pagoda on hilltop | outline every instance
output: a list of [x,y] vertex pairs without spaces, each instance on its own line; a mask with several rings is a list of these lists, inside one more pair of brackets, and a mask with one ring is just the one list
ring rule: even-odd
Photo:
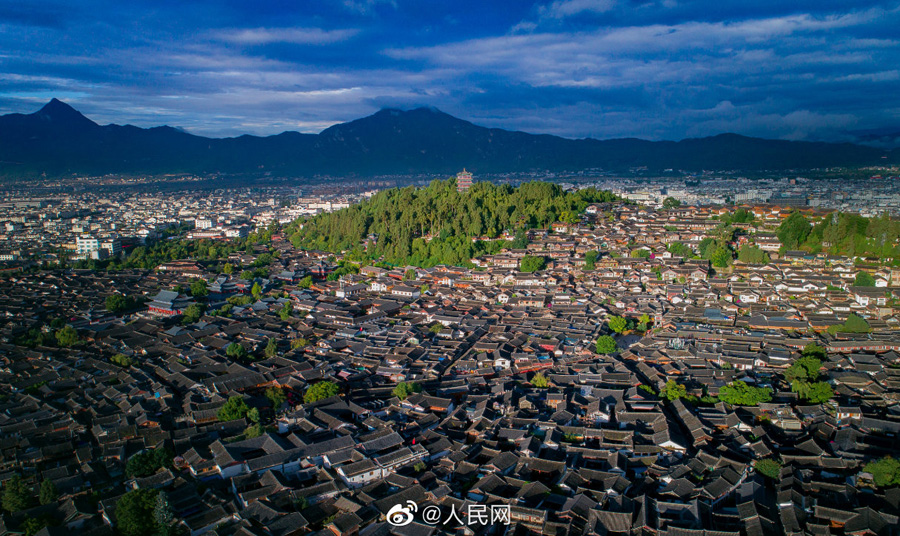
[[464,170],[456,175],[457,189],[460,193],[468,191],[472,184],[472,173],[469,172],[464,169]]

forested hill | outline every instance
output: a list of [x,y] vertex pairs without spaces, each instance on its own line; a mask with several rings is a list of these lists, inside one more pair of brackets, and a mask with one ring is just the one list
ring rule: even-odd
[[727,134],[704,138],[654,142],[636,139],[578,140],[482,127],[428,107],[405,111],[389,109],[350,122],[335,125],[318,134],[285,133],[267,137],[245,136],[217,139],[197,136],[166,126],[146,129],[127,125],[99,125],[56,98],[36,113],[0,115],[0,177],[19,177],[109,174],[215,173],[276,174],[296,177],[438,173],[454,173],[465,165],[476,174],[535,171],[575,171],[593,168],[620,170],[644,166],[651,170],[778,170],[891,164],[900,160],[900,149],[890,151],[852,144],[814,143],[770,140]]
[[[411,187],[381,191],[368,200],[338,211],[318,215],[306,221],[298,220],[287,229],[294,246],[336,252],[351,251],[350,257],[375,259],[398,265],[409,264],[429,267],[437,264],[466,265],[473,256],[496,252],[507,244],[524,248],[524,244],[508,244],[503,241],[473,241],[473,237],[496,238],[504,232],[531,227],[545,228],[556,221],[575,221],[590,203],[617,201],[615,194],[590,188],[567,193],[557,185],[544,182],[528,182],[516,188],[487,182],[476,182],[467,193],[457,192],[455,179],[433,182],[425,188]],[[365,252],[362,245],[365,240],[369,244]]]

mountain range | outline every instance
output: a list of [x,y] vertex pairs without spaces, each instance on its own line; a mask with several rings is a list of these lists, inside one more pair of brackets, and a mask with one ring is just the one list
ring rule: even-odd
[[55,98],[35,113],[0,115],[0,176],[22,178],[38,176],[94,175],[111,173],[136,174],[189,173],[263,173],[297,177],[431,173],[454,173],[465,167],[476,173],[579,170],[597,168],[612,171],[644,166],[651,170],[779,170],[888,164],[900,162],[900,149],[885,149],[846,143],[803,142],[763,139],[731,134],[672,141],[570,139],[483,127],[428,107],[410,110],[384,109],[368,117],[332,126],[317,134],[288,132],[266,137],[246,135],[232,138],[206,138],[166,126],[145,129],[129,125],[99,125]]

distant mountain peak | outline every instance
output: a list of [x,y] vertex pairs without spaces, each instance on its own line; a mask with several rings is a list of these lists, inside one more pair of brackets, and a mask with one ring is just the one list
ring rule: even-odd
[[426,112],[443,114],[444,112],[433,106],[418,106],[416,107],[407,108],[393,107],[383,107],[378,113],[386,113],[391,115],[413,113],[419,113]]
[[262,170],[290,177],[339,176],[377,176],[389,174],[454,173],[465,167],[476,173],[575,171],[586,169],[622,170],[641,167],[653,170],[777,170],[880,165],[900,162],[900,149],[888,150],[855,145],[794,142],[747,137],[734,134],[661,142],[632,139],[605,140],[576,140],[483,127],[432,107],[385,108],[370,116],[331,126],[318,134],[285,133],[268,137],[245,136],[221,139],[198,137],[171,127],[140,128],[135,126],[98,125],[61,100],[53,99],[36,113],[0,115],[0,178],[83,174],[130,173],[258,173]]
[[71,126],[98,126],[92,121],[71,106],[56,98],[52,98],[49,102],[34,114],[43,120],[62,125]]

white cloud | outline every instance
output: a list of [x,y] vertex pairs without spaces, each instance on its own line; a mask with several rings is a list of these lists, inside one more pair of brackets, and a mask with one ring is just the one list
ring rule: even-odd
[[329,44],[348,40],[357,34],[359,30],[351,29],[325,30],[318,28],[255,28],[249,29],[219,30],[212,33],[213,37],[220,40],[243,45],[257,45],[273,43],[287,43],[317,45]]
[[591,13],[603,13],[612,10],[616,5],[616,0],[557,0],[539,11],[542,17],[561,19],[569,17],[586,12]]
[[343,4],[346,9],[355,13],[364,15],[368,15],[372,13],[378,4],[385,4],[397,9],[397,5],[396,0],[343,0]]

